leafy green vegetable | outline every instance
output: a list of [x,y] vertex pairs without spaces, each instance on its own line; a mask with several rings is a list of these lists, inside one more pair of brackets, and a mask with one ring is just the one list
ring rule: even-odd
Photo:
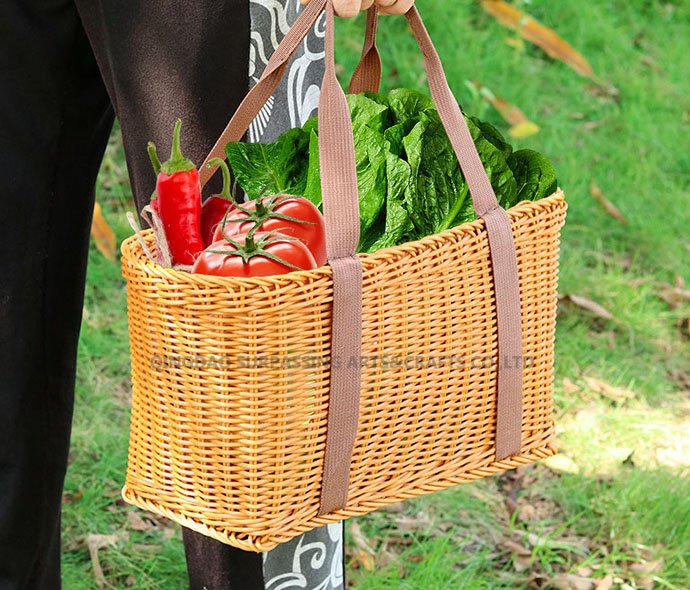
[[436,110],[435,104],[432,98],[416,91],[407,89],[397,89],[390,92],[388,96],[388,102],[396,123],[402,123],[410,119],[417,121],[425,114],[428,118],[434,118],[438,119],[438,114]]
[[382,248],[393,246],[414,239],[414,225],[405,204],[412,190],[412,172],[409,164],[394,154],[389,152],[387,156],[387,193],[384,223],[378,221],[365,237],[360,245],[360,251],[372,252]]
[[479,120],[477,117],[470,117],[469,120],[476,125],[487,140],[502,152],[505,158],[509,158],[513,150],[512,146],[506,142],[502,134],[491,124],[487,122]]
[[388,126],[389,118],[389,109],[387,105],[380,104],[362,94],[347,95],[347,101],[351,113],[353,128],[358,128],[362,126],[366,126],[382,134]]
[[251,200],[266,194],[277,194],[283,192],[295,194],[303,194],[306,185],[309,138],[302,129],[292,129],[282,134],[273,144],[255,144],[232,142],[226,146],[227,157],[238,183]]
[[[361,235],[365,235],[377,219],[383,208],[386,200],[386,155],[388,151],[388,145],[382,134],[364,125],[359,125],[355,134],[355,150],[359,193],[360,201]],[[318,206],[322,204],[320,165],[318,154],[318,137],[313,130],[309,147],[309,164],[305,186],[301,194]]]
[[438,232],[447,215],[454,207],[458,198],[464,199],[466,193],[463,189],[465,183],[457,159],[440,121],[422,118],[403,141],[407,157],[412,171],[413,187],[406,200],[407,207],[417,230],[418,238]]
[[514,204],[523,200],[537,200],[551,195],[557,188],[556,172],[550,162],[541,154],[533,150],[523,149],[512,154],[508,160],[509,165],[517,182],[517,189]]
[[[417,239],[476,219],[467,184],[432,99],[414,90],[400,89],[387,94],[365,93],[346,97],[352,115],[360,204],[361,228],[360,251],[369,252]],[[322,203],[319,155],[318,119],[314,116],[302,128],[288,131],[271,145],[232,143],[227,146],[228,160],[240,185],[251,199],[269,193],[287,192],[304,195],[319,207]],[[500,205],[507,209],[523,199],[538,199],[552,194],[557,185],[555,170],[545,157],[531,150],[514,151],[494,125],[466,116],[471,135]]]
[[508,208],[513,199],[517,189],[517,184],[502,152],[483,136],[480,130],[471,120],[467,120],[468,125],[473,139],[483,165],[486,171],[499,203],[503,207]]

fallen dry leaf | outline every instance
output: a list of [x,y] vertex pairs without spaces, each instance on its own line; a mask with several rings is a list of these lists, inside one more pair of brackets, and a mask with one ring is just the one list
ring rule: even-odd
[[604,125],[608,122],[609,118],[605,118],[595,121],[590,121],[583,123],[583,127],[585,131],[591,131],[596,129]]
[[574,393],[580,391],[580,387],[576,384],[569,378],[565,377],[562,381],[562,388],[565,393]]
[[667,303],[671,309],[677,309],[684,302],[690,303],[690,289],[685,289],[684,280],[680,275],[676,275],[674,285],[663,285],[659,295],[659,297]]
[[597,583],[595,590],[611,590],[614,583],[614,579],[612,575],[608,574]]
[[94,208],[91,230],[91,235],[99,251],[108,259],[114,262],[116,249],[116,237],[114,232],[103,217],[100,204],[96,202]]
[[478,93],[495,108],[504,120],[512,126],[508,133],[514,137],[527,137],[538,133],[540,129],[538,125],[530,121],[521,109],[504,98],[495,94],[492,90],[477,81],[472,81],[472,84]]
[[361,568],[367,571],[373,571],[376,566],[375,558],[373,555],[369,554],[364,551],[356,551],[352,556],[352,560],[348,566],[353,569]]
[[559,295],[559,299],[561,302],[570,303],[578,307],[587,311],[600,318],[608,320],[614,319],[612,313],[599,304],[583,296],[575,294],[568,294],[564,295]]
[[433,523],[431,516],[426,511],[421,511],[413,515],[405,514],[401,514],[395,518],[396,528],[399,533],[416,533],[416,532],[429,530]]
[[678,322],[678,328],[680,335],[681,339],[686,340],[690,340],[690,317],[686,318],[681,318]]
[[359,563],[366,571],[372,571],[375,567],[375,552],[356,521],[352,520],[349,524],[349,533],[357,549],[353,556],[357,563]]
[[609,215],[613,217],[623,224],[629,224],[628,219],[623,214],[605,195],[594,179],[592,179],[590,186],[590,193]]
[[549,581],[551,585],[559,590],[594,590],[596,585],[596,581],[590,578],[567,573],[561,573],[556,575]]
[[579,467],[573,460],[566,455],[562,454],[558,454],[542,460],[541,463],[551,470],[558,473],[576,474],[579,473]]
[[616,402],[622,402],[636,397],[636,393],[621,387],[616,387],[594,377],[584,376],[583,378],[589,389],[596,393],[600,394]]
[[88,548],[93,570],[94,577],[99,589],[107,587],[107,582],[100,561],[99,550],[106,547],[115,546],[120,540],[126,540],[128,536],[126,532],[110,535],[90,534],[86,537],[86,544]]
[[663,73],[664,69],[648,54],[640,54],[640,62],[651,70],[657,73]]
[[620,102],[620,89],[608,81],[597,79],[596,83],[587,86],[587,91],[594,96],[609,101]]
[[502,0],[482,0],[481,4],[485,11],[505,26],[518,31],[522,37],[538,46],[550,56],[567,64],[584,77],[593,77],[593,69],[586,59],[576,50],[553,31],[526,14]]
[[530,121],[526,121],[526,122],[513,126],[508,130],[509,135],[514,138],[518,139],[530,137],[539,133],[540,129],[538,125]]
[[647,575],[656,573],[660,571],[662,564],[662,560],[651,560],[643,563],[633,563],[628,566],[628,570],[632,573],[636,575]]
[[513,554],[525,557],[528,557],[532,555],[532,550],[526,547],[520,543],[510,538],[506,538],[501,541],[501,545]]

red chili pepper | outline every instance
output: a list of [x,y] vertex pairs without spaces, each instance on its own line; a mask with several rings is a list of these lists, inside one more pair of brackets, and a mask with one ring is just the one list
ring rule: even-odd
[[214,233],[225,217],[230,209],[234,207],[234,199],[231,193],[231,179],[229,169],[225,161],[219,158],[215,158],[208,163],[209,168],[218,166],[221,168],[223,176],[223,189],[220,194],[212,196],[205,200],[202,206],[201,217],[201,230],[205,245],[208,246],[214,242]]
[[173,265],[192,265],[196,257],[204,248],[201,230],[201,191],[198,172],[193,162],[183,156],[180,149],[180,140],[181,120],[178,119],[175,125],[170,159],[161,165],[153,143],[149,143],[148,148],[150,157],[157,175],[156,191],[158,204],[158,209],[168,243]]

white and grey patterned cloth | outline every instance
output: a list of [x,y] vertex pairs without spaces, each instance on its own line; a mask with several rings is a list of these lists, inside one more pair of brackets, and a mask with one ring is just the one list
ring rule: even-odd
[[[336,523],[309,532],[263,554],[265,590],[343,590],[345,586],[343,555],[343,523]],[[298,50],[280,86],[249,128],[248,137],[250,142],[269,143],[288,128],[300,127],[317,112],[321,83],[324,71],[325,18],[323,16]],[[269,58],[303,7],[299,0],[250,0],[251,28],[251,41],[249,71],[250,85],[256,84],[264,70]]]
[[[301,127],[309,118],[317,113],[320,89],[324,71],[324,62],[325,14],[319,20],[316,26],[297,51],[280,86],[274,95],[267,103],[250,127],[248,137],[250,142],[270,142],[287,129],[294,127]],[[299,0],[250,0],[251,28],[251,43],[249,63],[250,85],[254,85],[259,79],[271,55],[303,7]]]

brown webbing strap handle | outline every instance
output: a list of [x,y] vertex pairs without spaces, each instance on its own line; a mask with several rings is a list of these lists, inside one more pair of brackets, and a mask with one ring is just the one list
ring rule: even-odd
[[379,92],[382,78],[382,64],[380,54],[377,47],[378,10],[375,3],[367,12],[366,29],[365,39],[361,58],[352,76],[350,84],[348,88],[348,93],[355,94],[365,92]]
[[[522,413],[522,343],[521,314],[516,257],[512,229],[506,212],[499,206],[475,149],[467,149],[471,136],[455,99],[450,90],[437,53],[415,7],[406,16],[423,53],[431,91],[468,183],[476,212],[485,221],[489,238],[495,283],[498,326],[498,385],[496,451],[497,461],[520,452],[521,447]],[[361,60],[354,73],[350,86],[352,92],[379,92],[381,82],[381,69],[380,56],[376,46],[378,12],[375,6],[368,11],[365,41]]]
[[327,248],[329,263],[332,268],[334,285],[331,357],[331,388],[329,404],[328,426],[319,516],[344,508],[348,499],[351,459],[358,429],[361,386],[362,302],[363,270],[361,260],[356,254],[360,236],[359,197],[352,121],[345,94],[336,76],[334,51],[335,43],[335,16],[333,3],[329,0],[326,6],[327,17],[325,46],[326,66],[319,107],[319,150],[324,211],[327,231]]
[[521,306],[516,252],[511,223],[507,212],[499,205],[460,108],[450,89],[438,55],[416,7],[412,7],[406,17],[422,51],[430,88],[440,116],[452,144],[469,188],[476,214],[485,221],[489,241],[496,297],[498,352],[496,459],[502,460],[521,451],[522,412],[522,343]]

